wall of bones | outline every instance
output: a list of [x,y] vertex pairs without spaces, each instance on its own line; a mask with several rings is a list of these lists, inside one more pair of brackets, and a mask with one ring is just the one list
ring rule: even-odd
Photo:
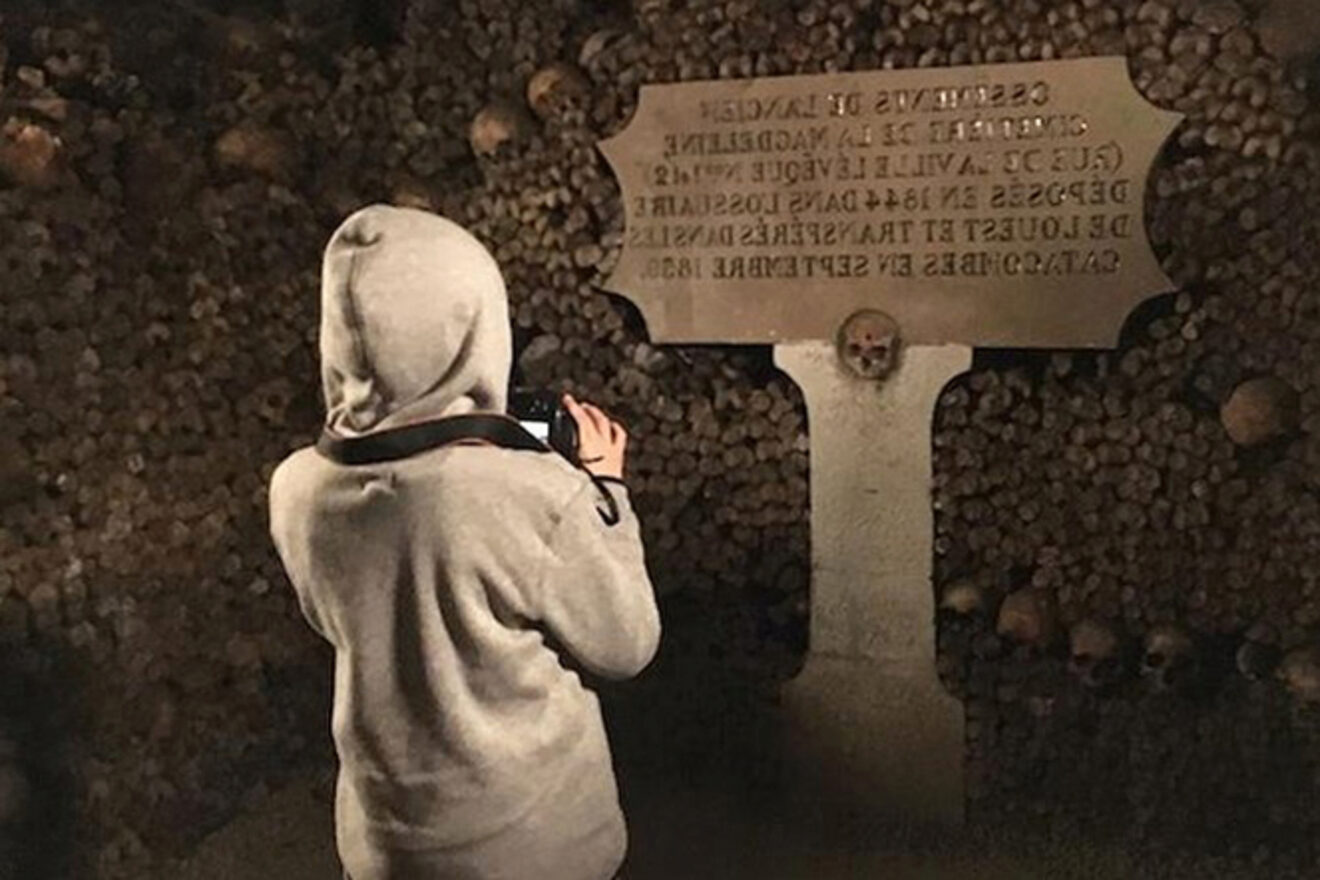
[[1138,310],[1113,353],[987,352],[940,397],[933,423],[941,675],[968,706],[969,798],[974,822],[1085,823],[1139,846],[1178,846],[1300,877],[1315,865],[1320,772],[1320,114],[1310,82],[1313,22],[1289,19],[1287,0],[781,0],[598,0],[231,3],[173,0],[110,16],[98,3],[52,3],[0,16],[0,691],[0,874],[135,878],[177,856],[306,762],[326,760],[327,656],[303,625],[266,536],[264,483],[275,463],[319,428],[315,341],[320,248],[343,215],[374,200],[424,206],[463,222],[492,247],[507,275],[524,381],[574,391],[615,411],[633,429],[632,481],[653,571],[670,619],[661,665],[682,688],[683,658],[702,657],[770,690],[800,665],[808,606],[807,422],[801,396],[761,348],[652,347],[633,307],[599,289],[619,253],[623,221],[617,186],[594,145],[628,122],[640,83],[1127,54],[1135,83],[1152,102],[1188,115],[1153,170],[1145,219],[1176,292]]

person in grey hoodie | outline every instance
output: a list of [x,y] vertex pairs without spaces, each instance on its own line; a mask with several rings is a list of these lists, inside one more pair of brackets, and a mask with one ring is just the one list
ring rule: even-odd
[[[580,428],[583,469],[554,454],[459,442],[381,464],[339,465],[311,447],[293,452],[273,473],[269,494],[271,535],[309,625],[335,648],[332,733],[339,760],[335,816],[340,858],[351,880],[604,880],[615,875],[625,858],[627,835],[598,699],[576,670],[615,680],[643,671],[657,650],[661,626],[636,518],[622,477],[626,432],[597,408],[568,399]],[[490,253],[459,225],[425,211],[377,205],[357,211],[336,230],[324,254],[320,350],[327,433],[350,439],[454,415],[505,412],[512,348],[504,281]],[[614,516],[603,514],[601,493],[613,495]]]

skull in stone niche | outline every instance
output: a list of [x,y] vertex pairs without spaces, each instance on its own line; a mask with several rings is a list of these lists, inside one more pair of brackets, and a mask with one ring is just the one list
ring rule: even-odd
[[1069,633],[1070,653],[1068,665],[1071,672],[1090,688],[1102,688],[1118,680],[1121,674],[1118,637],[1112,628],[1101,622],[1091,619],[1084,619],[1074,626]]
[[1141,674],[1157,690],[1167,690],[1187,681],[1195,668],[1195,655],[1193,641],[1181,628],[1171,625],[1153,627],[1146,635],[1141,666]]
[[899,327],[893,318],[882,312],[871,310],[862,310],[852,315],[841,328],[836,342],[840,359],[849,370],[860,378],[876,380],[886,378],[897,365],[900,347]]

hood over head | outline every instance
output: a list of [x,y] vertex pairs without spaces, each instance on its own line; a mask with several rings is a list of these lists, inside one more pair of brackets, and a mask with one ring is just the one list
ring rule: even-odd
[[444,218],[417,209],[375,205],[360,209],[345,220],[332,237],[324,253],[320,334],[321,368],[327,428],[342,436],[358,436],[421,421],[473,412],[504,412],[512,358],[512,343],[506,289],[497,264],[485,247],[463,228]]

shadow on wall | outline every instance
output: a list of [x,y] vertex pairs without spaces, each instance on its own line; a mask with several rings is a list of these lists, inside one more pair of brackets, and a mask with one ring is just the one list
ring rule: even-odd
[[74,786],[66,754],[69,730],[75,729],[58,699],[63,690],[55,682],[67,681],[58,661],[48,660],[54,652],[19,651],[9,646],[0,646],[0,880],[50,880],[75,876],[77,868],[70,858],[75,830]]

